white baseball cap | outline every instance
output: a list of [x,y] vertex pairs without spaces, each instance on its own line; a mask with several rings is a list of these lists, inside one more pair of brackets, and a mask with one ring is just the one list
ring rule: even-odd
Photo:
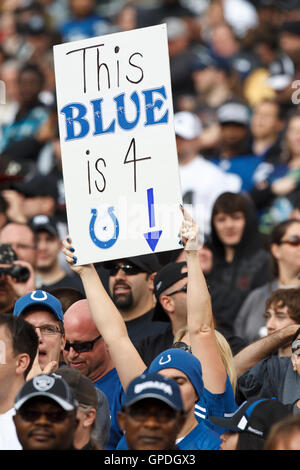
[[175,134],[184,139],[189,140],[199,137],[202,131],[202,123],[197,115],[187,111],[182,111],[174,114],[174,120]]

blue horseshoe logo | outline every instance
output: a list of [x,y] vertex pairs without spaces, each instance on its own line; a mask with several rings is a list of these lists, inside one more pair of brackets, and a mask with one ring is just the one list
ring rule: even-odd
[[92,215],[89,227],[90,236],[94,244],[98,247],[103,249],[107,249],[113,246],[116,242],[118,238],[119,234],[119,223],[113,211],[114,211],[114,207],[112,206],[108,208],[108,214],[111,218],[113,222],[114,226],[114,233],[110,240],[104,241],[103,241],[98,238],[97,237],[95,233],[95,225],[97,217],[97,209],[94,208],[90,210]]

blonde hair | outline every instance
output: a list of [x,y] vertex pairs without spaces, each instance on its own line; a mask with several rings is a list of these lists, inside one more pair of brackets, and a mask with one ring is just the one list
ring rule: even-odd
[[[225,368],[232,386],[235,395],[237,383],[237,374],[231,349],[226,339],[219,331],[215,330],[216,340],[220,355]],[[188,334],[188,328],[187,326],[178,330],[174,338],[174,343],[181,341],[184,336]]]

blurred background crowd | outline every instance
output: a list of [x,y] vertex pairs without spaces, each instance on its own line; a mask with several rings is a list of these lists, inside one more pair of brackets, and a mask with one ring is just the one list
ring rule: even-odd
[[[167,27],[174,112],[174,122],[183,201],[205,233],[205,246],[200,253],[203,269],[210,283],[215,315],[231,327],[247,295],[261,286],[267,286],[263,300],[277,287],[299,285],[300,260],[296,254],[300,239],[294,240],[288,266],[290,273],[283,274],[282,262],[272,276],[269,269],[270,245],[280,243],[286,227],[276,236],[277,225],[300,218],[300,0],[24,0],[2,0],[0,8],[0,202],[0,230],[9,223],[28,224],[38,214],[53,218],[57,232],[52,235],[61,239],[68,233],[57,116],[53,48],[56,44],[165,23]],[[239,334],[250,342],[257,337],[259,328],[266,325],[262,318],[256,319],[254,331],[246,333],[245,318],[252,318],[247,309],[239,314],[236,327]],[[60,269],[56,263],[57,274],[49,276],[48,285],[63,277],[62,269],[70,274],[57,245],[53,252],[53,265],[60,257]],[[161,266],[181,259],[177,251],[159,254]],[[12,243],[11,235],[0,239],[2,243]],[[17,253],[18,257],[35,264],[21,253]],[[104,281],[108,276],[98,267]],[[272,254],[276,266],[281,260]],[[12,225],[15,238],[18,230]]]
[[[52,46],[56,44],[163,23],[167,24],[176,134],[184,203],[195,205],[205,201],[206,212],[205,232],[210,233],[209,220],[214,199],[223,191],[243,192],[249,195],[256,208],[261,233],[269,235],[275,224],[297,214],[300,203],[300,115],[299,109],[300,87],[298,81],[300,62],[300,2],[296,0],[135,0],[2,0],[0,8],[0,100],[0,186],[3,199],[0,210],[7,213],[10,220],[25,222],[37,213],[55,215],[60,222],[66,223],[65,206],[55,96],[55,81]],[[208,177],[201,176],[195,155],[215,166],[204,167]],[[228,175],[217,183],[216,177]]]

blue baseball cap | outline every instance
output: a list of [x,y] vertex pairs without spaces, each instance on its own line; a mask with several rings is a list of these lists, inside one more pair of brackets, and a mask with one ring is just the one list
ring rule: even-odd
[[147,373],[133,379],[128,386],[123,404],[125,406],[129,406],[139,401],[149,398],[153,398],[162,401],[168,405],[174,410],[183,411],[183,405],[179,385],[174,380],[157,373]]
[[46,307],[48,309],[55,315],[58,320],[64,323],[64,317],[61,302],[54,296],[49,293],[42,290],[35,290],[19,298],[15,303],[13,315],[18,317],[28,308],[34,306]]
[[161,353],[154,359],[150,365],[149,369],[149,373],[156,372],[166,369],[172,368],[177,369],[181,371],[188,377],[194,388],[198,396],[198,399],[200,399],[203,393],[204,386],[202,376],[202,369],[200,361],[194,356],[190,353],[180,349],[171,348],[166,350]]

